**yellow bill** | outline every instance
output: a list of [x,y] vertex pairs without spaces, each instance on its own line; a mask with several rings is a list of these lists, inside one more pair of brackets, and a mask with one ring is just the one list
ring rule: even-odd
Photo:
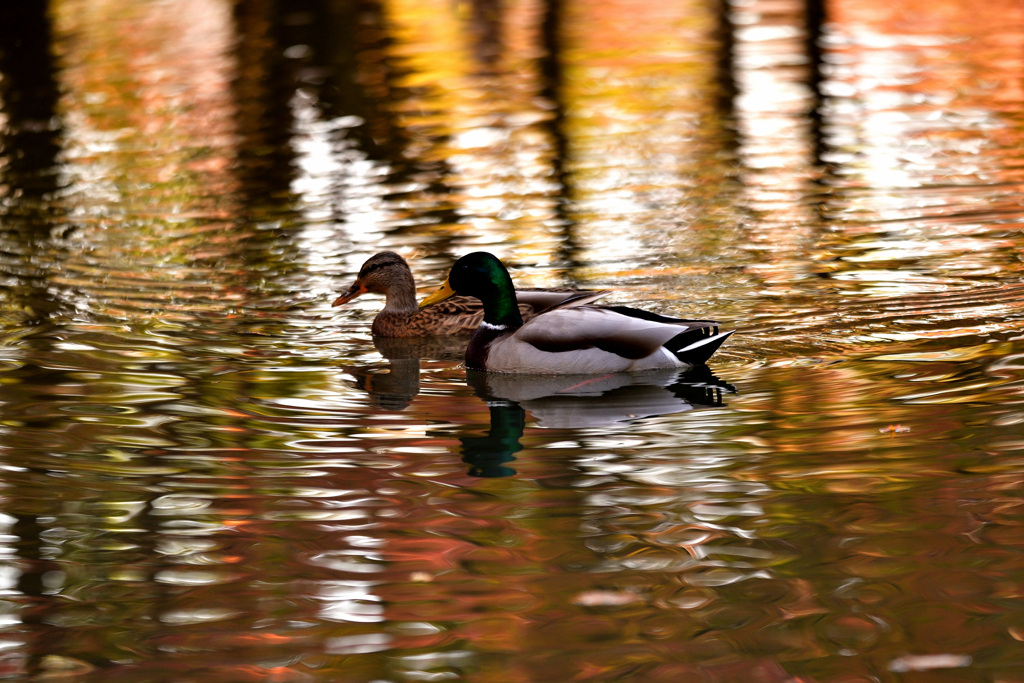
[[448,278],[446,279],[438,289],[420,302],[418,306],[421,309],[449,298],[456,294],[449,284]]

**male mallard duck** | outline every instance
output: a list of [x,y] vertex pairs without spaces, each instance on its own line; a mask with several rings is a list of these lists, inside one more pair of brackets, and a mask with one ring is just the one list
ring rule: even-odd
[[[407,262],[397,253],[385,251],[374,255],[363,264],[355,281],[332,305],[339,306],[364,293],[383,293],[386,298],[385,308],[375,317],[371,327],[372,335],[382,337],[411,337],[449,335],[474,331],[485,315],[480,301],[472,297],[455,297],[438,306],[423,311],[417,308],[415,282]],[[595,291],[531,289],[516,291],[521,317],[528,319],[549,308],[571,302],[589,303],[606,294],[607,290]]]
[[422,309],[457,294],[476,297],[483,303],[484,317],[469,343],[465,357],[466,368],[505,372],[548,374],[592,374],[702,365],[733,332],[719,333],[717,322],[677,319],[623,306],[600,307],[586,306],[573,302],[553,307],[525,323],[515,304],[513,284],[506,268],[497,258],[487,252],[475,252],[458,259],[440,288],[420,303]]

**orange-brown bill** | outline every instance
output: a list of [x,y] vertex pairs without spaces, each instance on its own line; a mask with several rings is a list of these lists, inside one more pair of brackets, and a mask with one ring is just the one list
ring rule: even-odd
[[331,306],[338,306],[346,303],[368,291],[358,279],[353,285],[336,299]]

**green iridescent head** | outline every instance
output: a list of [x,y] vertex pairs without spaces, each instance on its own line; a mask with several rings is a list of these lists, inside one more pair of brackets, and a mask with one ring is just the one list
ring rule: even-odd
[[522,325],[522,319],[519,312],[513,283],[505,266],[492,254],[485,252],[474,252],[459,259],[453,266],[448,277],[439,289],[420,303],[420,308],[436,303],[454,295],[470,296],[480,299],[485,311],[484,320],[493,325]]

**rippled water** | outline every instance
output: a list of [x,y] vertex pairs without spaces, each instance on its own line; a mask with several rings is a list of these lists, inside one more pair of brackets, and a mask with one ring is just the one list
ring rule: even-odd
[[[331,2],[56,0],[0,11],[0,544],[0,678],[124,681],[1017,681],[1024,670],[1024,208],[1023,11],[1018,2],[740,2],[613,0],[594,2]],[[506,260],[521,285],[613,288],[613,298],[669,314],[715,318],[737,331],[703,374],[520,381],[462,369],[462,339],[397,342],[369,336],[379,296],[329,307],[368,256],[385,247],[403,252],[427,292],[460,253],[487,248]]]

